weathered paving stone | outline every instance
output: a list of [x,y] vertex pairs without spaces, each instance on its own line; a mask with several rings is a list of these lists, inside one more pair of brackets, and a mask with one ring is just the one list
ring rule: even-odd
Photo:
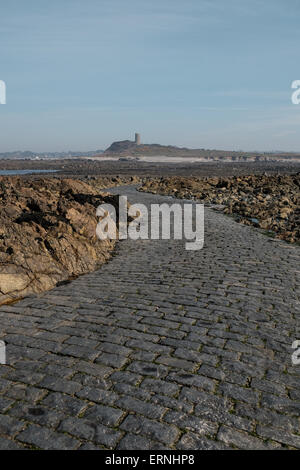
[[[76,358],[69,357],[51,353],[48,353],[47,355],[43,357],[43,360],[46,364],[46,368],[42,369],[51,374],[50,369],[54,365],[58,365],[56,366],[62,367],[61,372],[63,375],[67,376],[70,370],[74,370],[71,368],[77,363],[80,361]],[[49,372],[48,372],[48,368],[49,368]]]
[[0,435],[11,437],[15,436],[14,435],[25,427],[25,423],[7,415],[0,414]]
[[67,379],[74,375],[74,370],[71,368],[56,364],[49,364],[44,368],[43,369],[43,373],[44,373],[51,376],[57,376],[61,379]]
[[46,376],[39,384],[39,386],[45,389],[53,391],[65,393],[71,395],[79,391],[82,387],[79,383],[69,380],[59,379],[58,377],[52,376]]
[[41,426],[45,426],[51,428],[55,428],[64,417],[64,413],[62,411],[54,410],[48,408],[44,406],[23,404],[22,402],[18,402],[9,412],[9,415],[14,417],[18,419],[23,419],[29,422],[37,424]]
[[148,341],[144,341],[133,339],[130,340],[125,343],[129,347],[136,349],[140,349],[148,351],[151,351],[158,354],[164,353],[169,354],[172,350],[172,348],[160,344],[154,343]]
[[87,420],[80,418],[68,418],[62,422],[57,430],[59,431],[68,433],[77,438],[83,440],[93,441],[94,443],[103,445],[107,448],[114,448],[122,436],[122,433],[109,428],[101,424],[96,424]]
[[132,349],[125,347],[121,345],[115,344],[114,343],[102,342],[98,347],[99,350],[106,353],[116,354],[124,356],[129,356],[132,351]]
[[200,436],[192,432],[186,432],[180,440],[177,445],[177,450],[224,450],[228,449],[232,450],[233,449],[220,442]]
[[77,357],[86,360],[93,360],[97,357],[99,356],[100,352],[94,349],[77,345],[70,345],[65,347],[61,350],[61,354],[64,354],[68,356]]
[[103,364],[111,367],[118,368],[122,368],[128,361],[128,357],[117,354],[103,353],[96,359],[96,363]]
[[102,405],[94,405],[85,412],[84,415],[85,418],[94,422],[98,422],[110,426],[115,427],[124,415],[124,413],[122,410]]
[[164,445],[160,443],[140,436],[128,433],[124,437],[120,442],[117,448],[119,450],[142,450],[140,449],[147,450],[167,450],[168,448],[164,446]]
[[[209,377],[217,380],[222,381],[226,379],[226,374],[219,368],[210,366],[206,364],[202,364],[198,371],[198,373],[202,375],[203,376]],[[227,380],[229,380],[229,377],[227,377]]]
[[110,380],[113,382],[127,383],[132,385],[136,385],[140,382],[142,381],[143,377],[142,375],[134,373],[132,373],[128,371],[119,371],[114,373],[110,376]]
[[74,337],[71,337],[64,342],[64,344],[77,345],[81,347],[91,348],[92,349],[96,348],[97,345],[98,347],[99,341],[89,339],[80,337],[72,336]]
[[127,368],[127,370],[137,373],[142,375],[155,377],[160,378],[165,378],[168,372],[168,368],[162,365],[158,365],[153,363],[148,363],[139,361],[135,361],[130,364]]
[[201,353],[196,351],[191,351],[185,348],[177,348],[174,352],[174,356],[178,357],[178,358],[187,360],[188,361],[193,361],[197,363],[198,365],[203,362],[202,361],[203,359]]
[[144,389],[146,389],[150,391],[172,396],[176,394],[177,394],[180,389],[178,385],[161,380],[157,379],[145,378],[141,384],[140,387]]
[[130,358],[131,360],[135,361],[150,362],[154,362],[157,357],[157,354],[141,350],[131,353]]
[[13,400],[8,399],[1,396],[0,397],[0,413],[4,413],[5,412],[11,407],[14,402]]
[[80,442],[66,435],[54,432],[44,427],[39,427],[35,425],[30,425],[25,431],[21,432],[18,436],[18,440],[22,442],[42,449],[51,450],[74,450],[79,447]]
[[179,435],[179,430],[175,426],[163,424],[159,422],[150,420],[146,418],[140,416],[128,415],[120,426],[121,429],[129,432],[147,437],[151,439],[156,440],[165,444],[169,447],[174,442]]
[[232,445],[240,449],[265,450],[278,448],[282,447],[278,444],[274,443],[267,443],[263,440],[242,431],[239,431],[233,428],[230,428],[226,426],[221,426],[221,427],[218,433],[218,439],[228,445]]
[[129,396],[130,397],[124,397],[117,401],[115,405],[119,407],[130,412],[134,412],[153,419],[160,419],[167,410],[161,406],[152,404]]
[[104,378],[109,375],[112,371],[112,369],[111,368],[96,364],[82,361],[79,361],[74,367],[75,370],[80,372],[94,376],[98,378],[100,378],[98,377]]
[[259,393],[251,389],[240,387],[233,384],[228,384],[224,383],[220,385],[219,390],[221,392],[226,396],[228,396],[236,400],[241,401],[248,403],[257,404],[259,401],[260,397]]
[[172,372],[168,375],[166,380],[170,380],[170,381],[185,385],[189,385],[194,387],[198,387],[209,391],[214,391],[214,390],[216,386],[216,382],[213,380],[204,376],[201,376],[196,374],[192,374],[177,372]]
[[294,401],[288,398],[284,398],[269,394],[263,394],[262,399],[261,401],[262,405],[275,410],[279,412],[288,413],[292,415],[299,416],[300,410],[300,403],[296,401]]
[[255,389],[259,391],[268,392],[272,394],[276,394],[280,396],[287,396],[287,390],[285,386],[280,384],[275,383],[267,380],[261,380],[253,378],[251,382],[251,388]]
[[116,383],[113,388],[113,390],[117,392],[121,395],[128,396],[128,395],[145,401],[149,401],[152,395],[149,391],[144,390],[137,386],[133,386],[125,383]]
[[188,401],[195,404],[197,408],[198,412],[207,413],[207,416],[213,415],[217,415],[221,413],[228,412],[233,408],[233,401],[229,398],[211,394],[194,388],[187,387],[183,387],[179,396],[179,399]]
[[41,363],[37,361],[24,360],[26,361],[19,360],[14,363],[14,368],[18,370],[19,369],[21,369],[24,373],[24,371],[35,372],[40,372],[41,370]]
[[100,403],[109,405],[113,405],[115,402],[119,397],[119,395],[115,393],[110,390],[95,389],[95,388],[87,386],[80,389],[76,394],[77,397],[88,400],[91,402]]
[[81,445],[79,449],[78,450],[86,451],[103,450],[107,450],[107,448],[103,446],[98,445],[98,446],[92,443],[84,441],[85,443]]
[[298,433],[300,425],[299,417],[295,416],[284,415],[273,410],[269,410],[265,408],[258,407],[254,407],[250,405],[242,403],[238,403],[240,404],[236,404],[235,411],[240,417],[246,417],[252,419],[261,424],[271,426],[269,427],[281,428],[290,433]]
[[72,378],[73,381],[78,382],[84,386],[84,387],[88,386],[87,387],[95,389],[107,390],[111,388],[112,384],[108,379],[104,379],[82,373],[76,373]]
[[191,413],[193,410],[193,406],[189,403],[180,400],[175,398],[170,397],[163,395],[156,394],[151,397],[151,402],[161,405],[161,406],[179,411],[183,411],[187,413]]
[[44,377],[44,375],[42,374],[36,373],[29,371],[25,371],[21,370],[17,371],[16,370],[9,372],[6,376],[9,380],[24,383],[30,385],[36,385],[40,383]]
[[0,437],[0,450],[24,450],[24,448],[21,444],[11,440],[3,438]]
[[[15,304],[0,307],[0,338],[5,340],[7,348],[7,365],[0,365],[0,449],[29,448],[49,449],[179,449],[183,450],[299,448],[300,372],[291,362],[292,342],[300,338],[299,303],[299,247],[272,241],[251,227],[243,226],[217,212],[206,209],[205,247],[199,251],[187,251],[181,240],[124,240],[117,244],[115,255],[98,270],[38,296],[31,296]],[[156,203],[167,201],[164,197],[136,192],[133,188],[116,188],[112,191],[128,194],[130,202]]]
[[275,441],[280,442],[298,449],[300,448],[300,437],[299,435],[295,435],[281,429],[264,426],[258,426],[257,429],[257,434],[263,438],[272,439]]
[[156,360],[157,363],[172,367],[172,368],[185,370],[193,372],[197,367],[197,364],[192,362],[181,359],[173,358],[175,357],[163,356],[159,356]]
[[55,392],[51,392],[43,401],[42,399],[41,405],[45,405],[56,410],[65,412],[68,415],[75,416],[83,412],[87,407],[88,403],[84,401],[61,393]]
[[175,411],[169,411],[164,417],[165,422],[174,424],[181,429],[193,431],[200,435],[210,436],[213,437],[216,433],[218,429],[218,424],[213,422],[207,421],[194,416],[189,415]]

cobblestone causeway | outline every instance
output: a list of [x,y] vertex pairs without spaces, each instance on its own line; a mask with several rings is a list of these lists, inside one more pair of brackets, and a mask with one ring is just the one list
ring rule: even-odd
[[[98,270],[38,296],[27,297],[18,303],[0,308],[0,337],[7,345],[7,365],[0,365],[0,449],[40,448],[47,449],[255,449],[300,448],[299,414],[300,410],[300,366],[293,365],[291,359],[293,340],[300,339],[299,270],[299,247],[272,240],[253,228],[237,224],[232,219],[206,208],[205,246],[201,251],[186,251],[184,241],[120,241],[112,259]],[[132,188],[118,188],[113,191],[128,195],[131,202],[166,202],[167,198],[137,192]]]

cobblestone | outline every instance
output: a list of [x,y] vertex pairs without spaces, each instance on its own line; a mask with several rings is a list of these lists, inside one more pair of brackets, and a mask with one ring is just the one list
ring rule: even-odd
[[[300,339],[299,302],[299,247],[272,240],[253,228],[237,224],[231,218],[205,208],[205,247],[199,251],[185,251],[185,240],[125,240],[118,243],[114,257],[98,270],[38,296],[31,296],[17,303],[0,307],[0,338],[6,342],[7,365],[0,365],[0,449],[178,449],[187,450],[210,449],[257,449],[300,448],[300,366],[293,365],[291,359],[293,341]],[[136,192],[134,188],[125,187],[112,190],[128,196],[131,202],[156,203],[170,201],[164,197]]]

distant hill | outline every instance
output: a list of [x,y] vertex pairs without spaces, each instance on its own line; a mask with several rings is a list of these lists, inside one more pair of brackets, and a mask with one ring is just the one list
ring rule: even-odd
[[273,160],[300,159],[300,154],[289,152],[276,153],[268,152],[250,152],[234,151],[210,149],[191,149],[184,147],[182,148],[170,145],[150,144],[137,144],[133,141],[127,140],[115,141],[108,147],[100,157],[110,156],[121,157],[163,156],[178,157],[195,157],[207,160],[234,160],[238,161],[249,160]]
[[134,141],[125,140],[123,141],[117,141],[112,143],[110,147],[105,150],[104,154],[111,153],[115,153],[122,154],[130,152],[130,154],[134,155],[138,154],[143,155],[152,155],[171,154],[173,155],[177,153],[187,152],[191,152],[191,150],[186,148],[181,148],[174,146],[169,145],[151,144],[141,144],[137,145]]

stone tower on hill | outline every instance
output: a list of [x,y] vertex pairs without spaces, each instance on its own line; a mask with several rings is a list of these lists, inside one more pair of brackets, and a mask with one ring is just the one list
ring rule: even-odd
[[141,143],[141,138],[139,133],[135,133],[135,143],[136,145],[140,145]]

